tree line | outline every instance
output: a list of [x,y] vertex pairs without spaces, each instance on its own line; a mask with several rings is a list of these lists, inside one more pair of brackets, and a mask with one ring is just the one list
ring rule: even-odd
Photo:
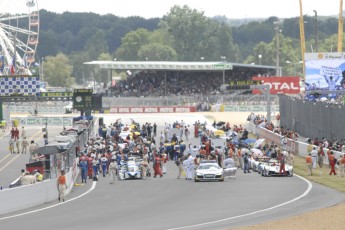
[[[276,40],[278,35],[279,41],[280,64],[283,68],[283,75],[301,75],[303,65],[299,65],[301,58],[301,53],[299,37],[299,18],[280,19],[274,16],[263,20],[248,21],[237,26],[224,17],[209,18],[205,16],[203,12],[184,6],[173,6],[168,13],[161,18],[146,19],[139,17],[131,17],[123,18],[112,15],[100,15],[92,13],[75,13],[67,12],[59,14],[44,10],[40,10],[40,33],[38,50],[36,54],[38,60],[42,60],[44,71],[44,79],[52,86],[69,86],[74,83],[80,84],[86,80],[95,80],[99,82],[109,82],[109,72],[82,63],[94,60],[142,61],[146,60],[155,61],[221,61],[224,56],[228,62],[266,65],[275,66],[276,52]],[[307,52],[315,52],[317,46],[319,52],[336,52],[337,40],[338,20],[334,17],[319,17],[317,21],[312,16],[305,16],[305,32]],[[316,44],[316,33],[318,37],[318,44]]]

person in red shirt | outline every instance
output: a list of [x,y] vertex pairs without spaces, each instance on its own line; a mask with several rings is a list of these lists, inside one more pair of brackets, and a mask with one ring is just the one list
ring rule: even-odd
[[333,151],[331,151],[329,158],[329,163],[331,167],[331,171],[330,171],[329,175],[333,175],[332,174],[336,175],[335,169],[335,165],[336,161],[334,155],[333,156]]
[[17,141],[19,138],[19,131],[16,127],[13,133],[14,140]]
[[279,175],[284,175],[284,176],[286,175],[285,166],[285,155],[282,153],[281,152],[279,158],[280,166]]
[[160,175],[160,177],[164,177],[163,176],[161,169],[161,166],[162,160],[160,156],[158,155],[156,155],[154,159],[154,177],[155,179],[157,175]]

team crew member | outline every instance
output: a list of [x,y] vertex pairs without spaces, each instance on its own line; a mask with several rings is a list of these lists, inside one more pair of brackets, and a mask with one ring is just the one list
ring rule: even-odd
[[329,158],[329,163],[331,167],[331,171],[330,171],[329,175],[333,175],[332,174],[336,175],[335,169],[335,165],[336,161],[334,155],[333,156],[333,151],[331,151]]
[[62,201],[65,201],[65,192],[67,188],[66,179],[64,170],[61,170],[61,174],[59,176],[57,180],[57,183],[59,195],[58,199],[60,202],[62,198]]
[[286,175],[285,166],[285,155],[282,153],[280,153],[279,160],[280,164],[280,168],[279,173],[281,176],[283,172],[283,175]]
[[21,142],[22,150],[22,155],[23,153],[26,154],[27,153],[27,149],[29,145],[28,141],[27,141],[26,137],[24,137]]
[[162,161],[160,156],[158,155],[157,154],[154,158],[154,177],[155,179],[157,175],[160,175],[160,177],[163,177],[163,175],[161,171],[161,161]]
[[81,173],[82,183],[86,182],[84,183],[86,183],[87,173],[88,167],[88,163],[85,158],[84,155],[81,159],[80,163],[79,161],[79,166],[81,169]]
[[342,157],[337,161],[339,162],[338,173],[339,176],[344,177],[345,161],[345,155],[343,152]]
[[312,161],[312,165],[315,170],[316,167],[317,159],[317,155],[318,153],[315,146],[314,148],[313,146],[313,150],[311,152]]
[[116,159],[111,159],[111,163],[109,164],[110,178],[110,184],[114,184],[115,182],[116,172],[117,164],[115,160]]
[[310,152],[306,158],[306,164],[308,168],[308,175],[310,176],[314,175],[312,173],[312,159],[311,154]]
[[105,175],[107,172],[107,168],[108,160],[105,156],[104,154],[103,154],[100,160],[100,165],[101,163],[103,177],[105,177]]
[[179,171],[178,174],[177,179],[180,179],[181,177],[181,175],[183,171],[182,163],[183,161],[183,156],[179,156],[176,162],[175,163],[178,167]]

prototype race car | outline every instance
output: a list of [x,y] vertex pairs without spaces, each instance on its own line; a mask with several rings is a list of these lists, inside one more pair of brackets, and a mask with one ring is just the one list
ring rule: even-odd
[[118,175],[120,180],[131,179],[142,179],[142,176],[140,168],[136,161],[132,160],[125,162],[121,162],[120,169],[119,167]]
[[253,171],[256,171],[261,174],[263,170],[265,165],[268,165],[268,163],[270,159],[269,157],[265,156],[261,156],[259,157],[253,162],[252,167]]
[[289,165],[285,163],[285,175],[284,174],[280,174],[280,164],[278,160],[276,159],[270,159],[268,163],[264,165],[263,169],[261,173],[262,176],[291,176],[292,178],[293,174],[293,166]]
[[224,181],[224,172],[223,168],[221,168],[215,160],[206,160],[201,162],[199,166],[196,170],[195,175],[195,182],[204,181]]

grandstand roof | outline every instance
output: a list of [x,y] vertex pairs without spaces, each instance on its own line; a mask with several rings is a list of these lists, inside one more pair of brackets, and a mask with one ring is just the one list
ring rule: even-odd
[[198,71],[209,70],[216,71],[231,70],[235,67],[262,68],[269,69],[273,69],[277,68],[273,66],[268,66],[248,64],[242,64],[226,62],[179,62],[157,61],[93,61],[89,62],[85,62],[84,64],[93,65],[99,65],[101,69],[127,70],[172,70],[187,71],[194,70]]

